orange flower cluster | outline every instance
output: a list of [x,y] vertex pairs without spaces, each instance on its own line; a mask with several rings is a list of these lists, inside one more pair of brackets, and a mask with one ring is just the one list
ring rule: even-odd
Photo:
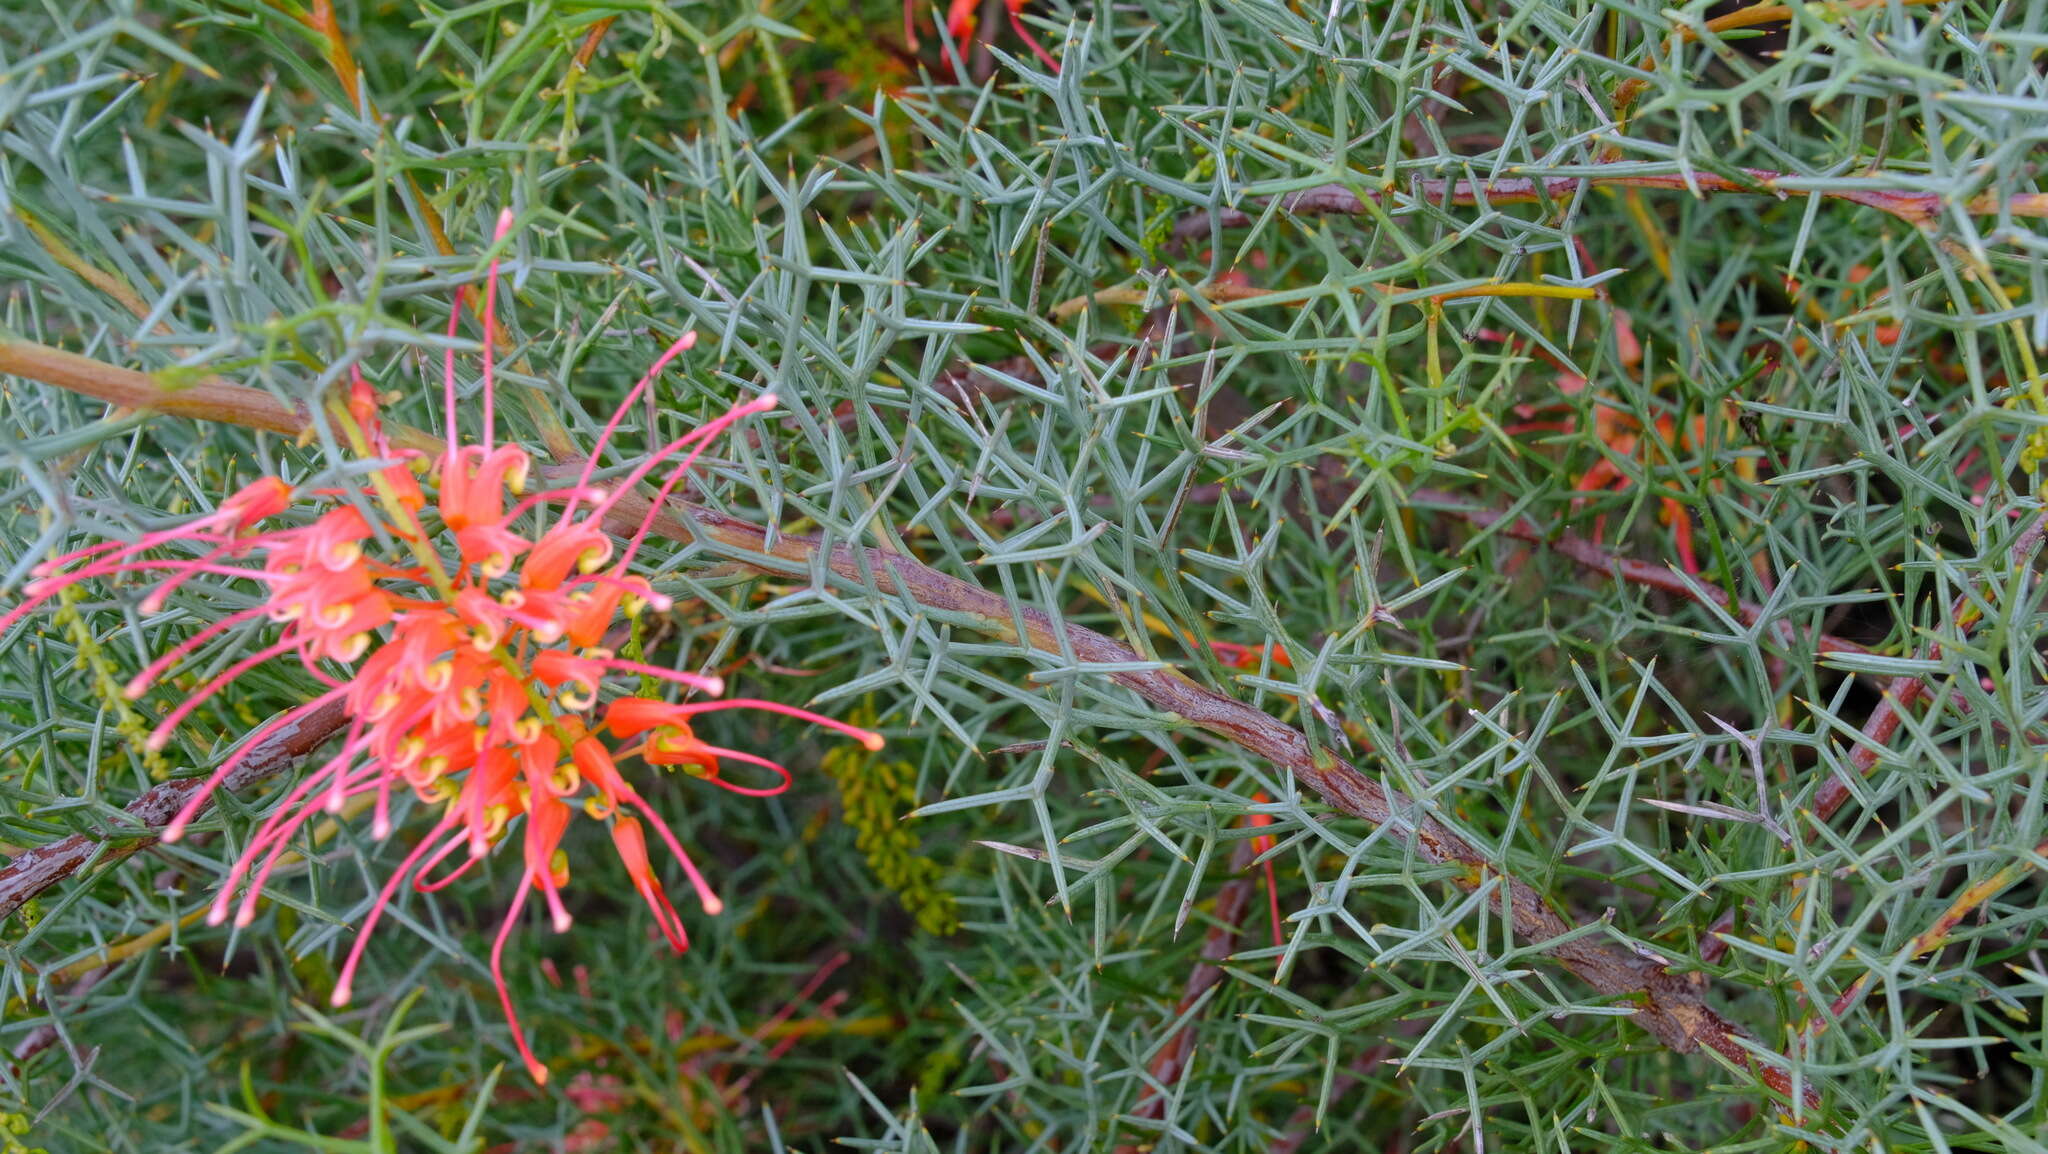
[[[269,734],[340,698],[351,720],[338,751],[295,784],[252,838],[209,911],[212,922],[252,920],[263,886],[305,822],[359,798],[374,799],[373,837],[390,834],[392,794],[402,789],[441,814],[380,891],[339,974],[332,1001],[345,1005],[373,928],[405,878],[424,892],[444,887],[510,836],[519,839],[523,875],[490,952],[493,978],[527,1068],[538,1082],[548,1075],[521,1033],[501,965],[505,944],[530,895],[538,890],[558,933],[572,923],[561,896],[570,871],[560,843],[576,814],[604,823],[634,885],[677,953],[689,939],[649,860],[648,827],[675,857],[707,914],[723,905],[670,828],[620,770],[621,761],[677,767],[738,794],[768,797],[789,787],[789,773],[775,761],[705,743],[691,728],[699,714],[726,709],[767,710],[829,727],[879,749],[879,735],[803,710],[758,699],[679,701],[607,693],[607,679],[652,677],[717,699],[722,680],[620,659],[603,642],[616,622],[671,603],[630,568],[652,524],[652,511],[621,549],[603,527],[620,497],[663,470],[656,510],[707,446],[738,421],[775,407],[772,395],[748,401],[653,452],[610,488],[592,484],[594,466],[627,411],[667,364],[694,344],[688,333],[665,351],[613,414],[574,485],[522,495],[532,464],[525,450],[491,440],[492,361],[487,338],[483,366],[484,425],[482,444],[459,444],[453,352],[445,359],[446,448],[425,467],[432,503],[413,468],[418,455],[395,451],[380,431],[373,392],[357,373],[344,420],[357,451],[385,463],[307,522],[257,529],[294,509],[299,495],[281,479],[266,476],[224,500],[214,512],[175,529],[81,550],[39,566],[26,601],[0,620],[0,631],[76,583],[135,572],[164,573],[141,606],[154,613],[176,587],[200,574],[251,581],[264,588],[262,604],[212,623],[151,663],[127,687],[132,699],[223,632],[266,619],[281,626],[278,639],[232,664],[168,712],[149,739],[160,749],[183,718],[253,668],[294,656],[326,691],[261,727],[220,766],[163,831],[165,841],[177,841],[211,794]],[[762,767],[777,779],[766,787],[727,781],[720,771],[727,760]],[[494,331],[496,263],[485,288],[484,329]],[[171,543],[198,547],[197,555],[164,560],[148,556]],[[434,871],[458,853],[461,861],[436,878]]]

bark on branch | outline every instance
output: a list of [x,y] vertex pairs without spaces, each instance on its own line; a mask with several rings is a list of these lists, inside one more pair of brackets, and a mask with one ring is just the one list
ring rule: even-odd
[[[1303,733],[1264,712],[1197,683],[1175,669],[1122,670],[1103,675],[1152,704],[1283,768],[1331,807],[1347,815],[1406,834],[1419,856],[1432,863],[1463,867],[1455,879],[1467,891],[1491,884],[1491,902],[1514,926],[1516,939],[1534,943],[1601,994],[1636,1007],[1635,1021],[1675,1052],[1688,1053],[1707,1046],[1781,1093],[1791,1093],[1791,1082],[1782,1068],[1752,1061],[1746,1032],[1710,1008],[1688,979],[1667,973],[1663,965],[1594,934],[1560,941],[1577,928],[1530,887],[1509,875],[1457,833],[1334,752],[1312,748]],[[829,544],[815,537],[786,534],[771,537],[764,528],[706,507],[690,505],[683,508],[693,526],[664,516],[656,525],[681,540],[692,535],[725,546],[736,559],[789,573],[809,573],[816,558],[849,588],[910,601],[919,607],[967,619],[978,631],[1087,665],[1117,666],[1143,662],[1143,656],[1110,637],[1028,606],[1016,606],[982,588],[881,548]]]
[[[2048,193],[2019,193],[2003,199],[1988,193],[1954,205],[1940,193],[1915,193],[1877,188],[1784,188],[1803,179],[1794,174],[1758,169],[1742,169],[1740,178],[1704,172],[1664,174],[1593,173],[1542,178],[1513,177],[1487,181],[1420,179],[1405,188],[1410,199],[1446,206],[1521,204],[1566,199],[1588,184],[1721,194],[1767,195],[1781,198],[1818,196],[1879,209],[1917,228],[1929,228],[1942,212],[1950,208],[1981,216],[2048,217]],[[1298,216],[1363,214],[1403,192],[1402,186],[1391,184],[1362,193],[1347,184],[1326,184],[1277,197],[1278,210]],[[1257,199],[1251,209],[1198,210],[1182,217],[1174,226],[1174,239],[1183,242],[1209,235],[1213,230],[1249,227],[1275,199]]]
[[[92,864],[112,864],[156,843],[156,834],[206,780],[201,775],[154,785],[125,806],[123,823],[133,828],[111,827],[101,835],[76,834],[21,852],[0,869],[0,921],[10,916],[23,904],[58,882]],[[238,791],[289,769],[318,748],[347,722],[345,704],[338,700],[310,712],[272,733],[222,785],[222,790]]]
[[[1593,933],[1564,939],[1578,928],[1535,890],[1506,873],[1476,847],[1407,798],[1327,749],[1313,748],[1303,733],[1254,707],[1199,684],[1175,669],[1123,669],[1102,675],[1153,705],[1284,769],[1333,809],[1357,819],[1401,832],[1424,861],[1459,867],[1454,880],[1467,891],[1490,886],[1490,901],[1513,925],[1516,939],[1541,946],[1541,950],[1603,995],[1636,1008],[1634,1020],[1673,1051],[1688,1054],[1706,1046],[1782,1093],[1790,1093],[1791,1083],[1781,1067],[1753,1061],[1746,1032],[1714,1011],[1688,979],[1667,973],[1662,964]],[[657,530],[677,540],[699,539],[767,572],[810,574],[821,560],[829,574],[852,589],[899,599],[970,621],[977,631],[1086,665],[1124,666],[1144,660],[1136,651],[1103,634],[1006,599],[898,553],[770,530],[708,507],[678,502],[655,521]],[[23,854],[0,870],[0,894],[16,895],[0,916],[97,856],[133,850],[76,836]],[[217,398],[218,411],[188,415],[270,429],[298,416],[262,390],[246,389]],[[272,742],[237,775],[240,786],[280,771],[342,723],[338,711],[324,732],[311,716],[293,730],[308,746]],[[167,821],[196,780],[155,786],[129,808],[145,835]],[[94,362],[76,357],[60,380],[39,376],[20,367],[34,358],[0,369],[89,393],[74,381],[95,379]],[[644,497],[618,500],[613,513],[620,523],[637,524],[649,507]],[[121,403],[167,410],[165,398],[125,397]],[[418,431],[391,429],[395,441]],[[105,373],[126,373],[100,364]]]

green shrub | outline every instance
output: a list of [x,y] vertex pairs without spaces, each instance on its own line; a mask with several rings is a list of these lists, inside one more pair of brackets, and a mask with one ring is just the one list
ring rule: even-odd
[[487,963],[519,867],[505,854],[437,893],[399,891],[344,1010],[321,1012],[376,893],[429,823],[416,803],[384,841],[362,820],[311,822],[247,928],[204,923],[217,886],[305,766],[283,755],[171,845],[151,805],[320,687],[296,661],[267,662],[194,712],[159,756],[141,738],[208,679],[271,642],[263,622],[205,644],[170,683],[130,702],[126,679],[212,621],[257,605],[246,586],[200,578],[159,610],[136,579],[92,583],[0,633],[0,958],[8,1150],[1085,1150],[2038,1150],[2042,1144],[2044,805],[2039,473],[2048,449],[2046,6],[1969,1],[1660,7],[1619,0],[1040,3],[983,5],[951,35],[923,8],[914,52],[896,6],[739,0],[639,3],[0,4],[0,524],[6,612],[50,556],[187,522],[262,474],[311,489],[365,483],[329,409],[355,365],[383,396],[384,420],[438,435],[444,353],[474,406],[483,330],[450,309],[501,254],[500,434],[561,465],[579,459],[650,360],[692,328],[701,339],[627,414],[602,476],[763,390],[784,406],[720,442],[641,560],[672,608],[617,639],[642,664],[721,673],[736,694],[872,715],[891,747],[872,759],[764,714],[706,719],[709,738],[789,764],[795,788],[760,801],[634,764],[635,781],[713,876],[725,912],[683,911],[695,948],[675,958],[597,830],[570,834],[572,932],[528,918],[503,967],[551,1080],[522,1075]]

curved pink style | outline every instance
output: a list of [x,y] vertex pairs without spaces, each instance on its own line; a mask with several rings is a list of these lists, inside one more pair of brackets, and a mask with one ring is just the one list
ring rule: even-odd
[[[190,578],[203,575],[250,582],[261,603],[211,622],[150,662],[126,687],[138,700],[226,634],[275,626],[277,632],[198,686],[185,686],[148,741],[161,749],[187,717],[253,670],[280,659],[295,660],[328,688],[308,702],[262,725],[212,773],[162,831],[165,842],[179,841],[211,796],[269,735],[340,699],[353,719],[337,753],[291,787],[249,840],[209,910],[212,921],[253,919],[264,886],[307,821],[358,801],[371,807],[374,838],[391,833],[395,800],[407,793],[440,815],[371,900],[332,993],[337,1006],[350,1000],[371,934],[408,879],[421,892],[445,887],[508,839],[519,847],[521,880],[492,944],[490,969],[522,1059],[537,1082],[548,1076],[520,1029],[503,969],[504,946],[535,889],[559,932],[571,927],[563,836],[577,813],[605,823],[636,891],[676,952],[688,948],[687,930],[663,889],[648,851],[647,827],[675,859],[707,914],[724,906],[673,832],[618,768],[634,752],[646,766],[682,767],[735,794],[769,797],[789,787],[789,771],[770,759],[701,742],[690,726],[703,712],[750,708],[832,729],[879,749],[881,736],[802,709],[753,698],[687,703],[616,694],[617,682],[651,676],[683,692],[722,695],[723,679],[620,658],[604,643],[618,625],[650,606],[665,611],[672,602],[630,569],[660,507],[710,445],[741,420],[776,407],[772,394],[748,400],[651,452],[614,484],[592,485],[597,458],[661,371],[695,343],[689,332],[668,346],[608,420],[574,484],[523,495],[532,461],[521,447],[494,441],[498,258],[494,256],[483,290],[480,441],[461,441],[453,343],[462,314],[460,291],[451,310],[442,386],[446,447],[432,460],[394,450],[382,433],[370,384],[352,372],[343,418],[356,451],[389,462],[346,489],[301,494],[274,476],[258,479],[197,520],[126,543],[98,543],[38,566],[23,602],[0,618],[2,631],[77,583],[144,572],[156,576],[143,607],[153,613]],[[603,523],[624,493],[652,483],[658,497],[620,549]],[[777,776],[767,787],[721,779],[722,759],[762,767]],[[332,499],[288,523],[263,526],[323,497]],[[493,246],[507,238],[515,220],[508,209],[497,221]],[[144,556],[173,545],[189,548],[182,559]],[[600,738],[605,733],[637,743],[624,753]]]

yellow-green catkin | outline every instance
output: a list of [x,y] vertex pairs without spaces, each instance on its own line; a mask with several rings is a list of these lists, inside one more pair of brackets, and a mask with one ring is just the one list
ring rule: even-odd
[[30,1129],[30,1120],[24,1115],[12,1113],[0,1114],[0,1154],[48,1154],[44,1149],[27,1147],[21,1140],[21,1136],[28,1134]]
[[[916,770],[907,762],[887,761],[857,745],[842,745],[823,758],[823,767],[839,788],[845,822],[857,832],[857,846],[879,882],[897,894],[899,901],[926,932],[942,936],[956,932],[960,927],[956,897],[939,887],[943,872],[939,864],[920,852],[920,840],[901,820],[901,815],[916,807]],[[873,708],[864,707],[848,720],[867,729],[876,723]]]
[[57,595],[58,608],[53,615],[53,622],[61,627],[76,652],[75,665],[90,676],[93,691],[103,709],[111,711],[115,719],[114,729],[127,743],[130,749],[139,752],[145,767],[153,779],[162,780],[169,776],[170,765],[162,753],[148,748],[147,739],[152,728],[134,708],[127,697],[122,679],[75,604],[84,596],[81,587],[75,584],[62,587]]

